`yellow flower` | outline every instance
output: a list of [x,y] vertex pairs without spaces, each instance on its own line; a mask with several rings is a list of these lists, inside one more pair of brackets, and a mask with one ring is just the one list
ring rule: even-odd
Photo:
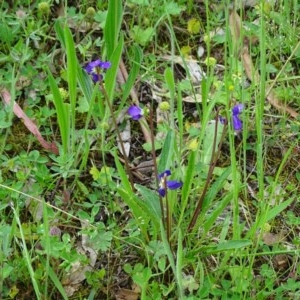
[[198,148],[198,143],[197,139],[193,139],[188,145],[188,149],[192,151],[196,151]]
[[62,100],[66,100],[69,96],[69,95],[68,91],[61,87],[60,89],[59,87],[59,90]]
[[188,46],[183,46],[181,49],[181,53],[186,57],[190,55],[191,51],[191,47],[187,45]]
[[190,34],[195,34],[199,33],[200,29],[200,21],[195,18],[193,18],[189,20],[187,25],[187,29]]
[[232,84],[228,86],[228,90],[230,91],[234,91],[234,84],[233,86]]

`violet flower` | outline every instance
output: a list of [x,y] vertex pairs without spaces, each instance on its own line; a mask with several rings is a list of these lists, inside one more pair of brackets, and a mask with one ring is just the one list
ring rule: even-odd
[[240,131],[242,128],[242,122],[239,117],[239,116],[242,112],[243,108],[244,110],[244,105],[242,104],[236,104],[232,109],[232,117],[233,127],[235,131]]
[[158,191],[159,195],[162,197],[164,197],[166,193],[166,188],[172,190],[174,190],[182,187],[182,182],[181,182],[174,180],[166,180],[166,177],[172,174],[170,170],[167,170],[162,173],[158,175],[158,177],[160,181],[160,185]]
[[104,78],[103,77],[100,73],[101,69],[107,69],[111,67],[111,63],[109,62],[104,62],[99,59],[92,61],[85,66],[84,68],[87,73],[91,76],[94,82],[100,81]]
[[133,105],[128,108],[127,112],[131,117],[134,120],[139,120],[143,115],[144,114],[143,109],[138,106],[134,105]]

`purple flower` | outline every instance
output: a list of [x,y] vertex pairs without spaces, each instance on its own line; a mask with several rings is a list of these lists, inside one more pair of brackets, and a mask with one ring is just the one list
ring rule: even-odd
[[142,117],[144,112],[143,113],[143,109],[138,106],[133,105],[128,108],[127,112],[131,117],[134,120],[138,120]]
[[50,228],[50,232],[49,232],[51,236],[56,236],[60,237],[62,233],[60,229],[56,226],[53,226]]
[[103,79],[103,77],[100,73],[100,69],[107,69],[111,67],[111,63],[109,62],[104,62],[99,59],[92,61],[85,66],[84,68],[87,73],[92,76],[93,81],[95,82],[99,81]]
[[233,126],[234,130],[239,131],[242,129],[242,122],[239,117],[244,107],[244,105],[242,104],[236,104],[232,109],[232,118]]
[[182,182],[177,181],[173,180],[166,180],[166,177],[172,174],[170,170],[167,170],[162,173],[158,175],[158,177],[160,180],[160,186],[158,190],[159,193],[161,197],[164,197],[166,193],[166,188],[172,190],[174,190],[182,187]]
[[227,124],[227,119],[222,116],[219,116],[219,122],[223,125]]

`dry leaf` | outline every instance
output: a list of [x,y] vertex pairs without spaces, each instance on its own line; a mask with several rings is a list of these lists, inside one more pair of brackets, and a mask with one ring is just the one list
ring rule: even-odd
[[[130,152],[130,147],[131,133],[131,129],[130,122],[131,121],[127,120],[125,128],[120,133],[121,139],[123,143],[125,153],[126,157],[128,157]],[[119,151],[121,152],[124,157],[124,155],[123,150],[121,144],[119,140],[117,138],[117,143]]]
[[263,242],[267,245],[272,245],[277,244],[283,241],[284,241],[284,236],[280,233],[276,234],[268,232],[264,232],[266,233],[263,233],[262,238]]
[[115,296],[116,296],[116,300],[137,300],[139,298],[140,292],[140,291],[136,289],[132,290],[126,289],[121,288]]
[[274,267],[274,269],[279,271],[280,270],[287,270],[289,267],[289,260],[287,255],[283,254],[277,254],[279,255],[275,255],[272,260]]
[[77,261],[77,262],[72,263],[72,266],[70,270],[64,277],[62,281],[62,283],[66,292],[68,296],[72,296],[82,285],[80,283],[86,279],[86,277],[85,273],[92,270],[92,267],[85,265],[84,266],[81,262]]
[[182,101],[189,103],[201,103],[202,101],[202,95],[200,94],[196,94],[191,96],[187,96],[181,99],[184,100]]
[[186,66],[191,77],[193,84],[198,85],[201,83],[202,79],[206,77],[206,75],[198,63],[198,61],[191,58],[189,59],[184,59],[184,62],[181,56],[171,56],[167,55],[162,57],[164,58],[164,59],[169,61],[171,60],[178,64],[185,69]]
[[[47,142],[42,136],[37,127],[32,121],[24,112],[19,105],[15,102],[13,104],[13,111],[15,115],[19,118],[23,120],[24,124],[31,133],[37,138],[40,143],[45,149],[54,153],[54,154],[58,154],[59,152],[57,147],[55,143],[54,142],[50,143]],[[11,106],[11,96],[8,91],[9,90],[3,89],[0,92],[4,102],[7,106]]]

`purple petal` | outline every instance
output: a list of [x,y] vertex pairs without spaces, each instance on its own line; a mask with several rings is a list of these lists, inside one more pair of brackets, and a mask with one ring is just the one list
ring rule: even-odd
[[223,116],[219,116],[219,122],[224,125],[227,123],[226,117],[225,119]]
[[165,189],[164,188],[160,188],[159,187],[158,192],[161,197],[164,197],[165,195]]
[[233,122],[233,126],[234,130],[238,131],[242,129],[242,122],[239,118],[238,115],[233,115],[232,120]]
[[111,63],[108,61],[106,62],[100,62],[102,63],[98,66],[104,69],[107,69],[111,67]]
[[94,72],[94,69],[97,67],[99,67],[99,64],[103,63],[100,61],[102,60],[97,59],[99,60],[92,61],[87,64],[84,68],[85,69],[87,73],[92,74],[90,73]]
[[101,74],[93,73],[90,75],[92,76],[92,80],[95,82],[100,81],[104,78],[103,77]]
[[164,172],[159,174],[158,177],[160,179],[161,179],[167,176],[171,175],[171,171],[169,170],[165,170]]
[[109,62],[104,62],[99,59],[97,59],[97,60],[89,62],[84,68],[88,74],[96,73],[95,72],[95,68],[100,68],[107,69],[111,67],[111,63]]
[[139,120],[143,115],[143,111],[140,107],[133,105],[128,108],[127,112],[131,117],[134,120]]
[[89,74],[91,74],[93,70],[93,67],[90,66],[90,64],[88,64],[84,66],[84,70]]
[[236,116],[241,113],[244,108],[244,105],[242,104],[239,104],[235,105],[232,109],[232,115],[235,116]]
[[169,180],[171,181],[167,181],[167,186],[170,190],[174,190],[182,187],[182,182],[180,182],[173,180]]

